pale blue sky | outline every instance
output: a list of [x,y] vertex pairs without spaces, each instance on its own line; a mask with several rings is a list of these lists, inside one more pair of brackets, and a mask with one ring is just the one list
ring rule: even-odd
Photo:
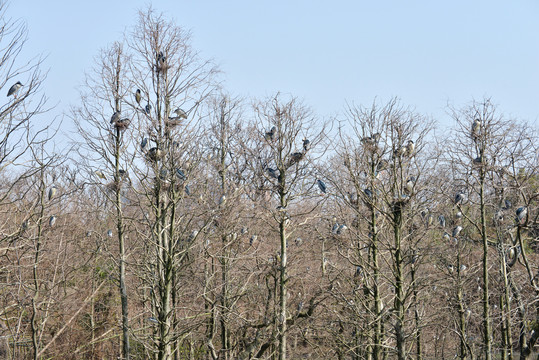
[[[298,96],[323,119],[341,112],[346,102],[370,105],[375,97],[384,100],[397,95],[403,103],[446,124],[450,124],[446,111],[446,104],[465,105],[472,100],[490,96],[505,115],[539,124],[539,2],[535,0],[523,1],[306,1],[232,1],[156,0],[151,3],[155,10],[164,13],[179,25],[192,31],[193,46],[206,58],[214,58],[224,73],[225,87],[234,94],[250,97],[264,97],[278,91]],[[118,39],[136,23],[138,10],[146,7],[151,2],[138,0],[124,1],[109,0],[75,1],[12,0],[7,14],[27,22],[30,33],[25,54],[43,53],[48,56],[43,67],[51,68],[44,88],[53,103],[60,102],[53,114],[61,113],[78,99],[77,86],[82,82],[84,72],[90,69],[99,50]]]

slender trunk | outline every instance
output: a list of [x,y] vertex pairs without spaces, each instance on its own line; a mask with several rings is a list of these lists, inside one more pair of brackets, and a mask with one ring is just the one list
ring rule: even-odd
[[396,293],[395,302],[396,320],[395,327],[397,347],[397,356],[399,360],[405,360],[406,357],[405,352],[405,339],[403,325],[404,327],[404,295],[403,272],[403,264],[401,244],[402,217],[403,203],[397,202],[393,211],[393,220],[395,249],[395,279]]
[[415,275],[416,271],[415,266],[413,263],[411,273],[411,278],[413,290],[414,311],[414,315],[416,332],[416,352],[417,360],[422,360],[421,332],[421,328],[419,310],[418,301],[418,294],[417,287],[415,281]]
[[485,360],[492,360],[491,347],[492,349],[491,341],[491,327],[489,309],[489,291],[488,256],[488,241],[486,227],[486,220],[485,197],[484,193],[485,171],[482,167],[480,172],[480,212],[481,232],[483,247],[483,257],[482,261],[483,269],[483,281],[484,285],[483,290],[483,297],[482,301],[483,305],[483,322],[484,344],[484,350]]

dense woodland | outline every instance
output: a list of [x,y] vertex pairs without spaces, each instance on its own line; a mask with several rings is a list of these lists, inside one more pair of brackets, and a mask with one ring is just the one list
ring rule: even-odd
[[[487,97],[448,110],[453,119],[452,131],[434,136],[437,122],[395,99],[363,105],[350,104],[338,118],[327,120],[317,117],[302,100],[286,93],[249,101],[225,92],[218,68],[190,46],[189,33],[152,9],[142,11],[128,35],[99,52],[80,92],[80,99],[63,118],[79,131],[66,135],[43,119],[55,112],[47,106],[41,59],[25,60],[20,54],[26,39],[25,26],[9,20],[3,4],[0,32],[0,86],[6,94],[0,108],[0,290],[0,357],[8,359],[408,359],[539,359],[535,347],[539,334],[539,145],[537,125],[505,117]],[[54,151],[69,135],[69,151]]]

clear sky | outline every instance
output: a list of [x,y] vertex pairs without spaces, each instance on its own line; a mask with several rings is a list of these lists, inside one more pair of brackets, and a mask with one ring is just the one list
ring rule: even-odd
[[233,1],[158,0],[151,2],[140,0],[77,1],[57,0],[12,0],[7,14],[27,23],[30,36],[24,54],[43,54],[48,56],[44,64],[44,69],[50,69],[44,88],[52,103],[59,103],[51,114],[60,114],[78,99],[77,86],[81,84],[85,71],[89,71],[99,50],[120,39],[137,22],[137,11],[150,5],[193,33],[192,44],[205,58],[213,58],[224,72],[225,88],[233,94],[249,97],[265,97],[279,91],[298,96],[322,119],[341,113],[347,102],[369,106],[376,96],[382,101],[396,96],[419,112],[431,116],[443,125],[451,124],[445,109],[448,103],[460,106],[488,95],[505,115],[539,125],[539,4],[537,0],[513,1],[413,1],[313,1],[253,0]]

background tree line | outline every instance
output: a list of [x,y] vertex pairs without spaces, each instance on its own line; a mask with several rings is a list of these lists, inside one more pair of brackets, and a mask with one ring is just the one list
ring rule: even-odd
[[539,334],[538,197],[539,140],[535,126],[504,117],[488,97],[450,110],[454,123],[450,134],[434,137],[435,121],[394,100],[368,105],[349,105],[338,120],[322,121],[299,98],[279,93],[265,99],[246,101],[227,93],[219,81],[219,69],[190,46],[189,33],[151,9],[141,12],[131,34],[101,51],[66,119],[77,127],[68,154],[51,146],[63,136],[52,124],[38,125],[34,118],[47,110],[39,59],[27,64],[18,58],[25,41],[25,28],[4,18],[0,28],[2,88],[10,91],[0,110],[1,241],[0,280],[0,352],[4,358],[121,359],[289,359],[306,358],[341,359],[530,359]]

